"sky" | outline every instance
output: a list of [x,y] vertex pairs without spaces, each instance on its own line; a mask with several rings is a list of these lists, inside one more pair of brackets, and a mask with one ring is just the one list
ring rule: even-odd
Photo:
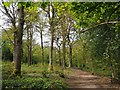
[[[2,12],[0,11],[0,34],[1,36],[0,36],[0,39],[2,39],[2,34],[1,33],[2,32],[2,27],[5,28],[8,26],[4,24],[6,20],[2,18],[7,18],[5,15],[2,14]],[[45,32],[43,32],[44,35],[43,35],[43,42],[45,42],[44,44],[45,46],[49,46],[49,43],[45,43],[50,41],[50,37],[47,35],[47,32],[49,28],[45,28]],[[35,39],[36,43],[38,44],[41,45],[41,39],[40,39],[40,34],[39,33],[36,33],[34,34],[33,39]],[[40,17],[44,19],[44,15],[45,13],[43,13],[42,17]],[[1,7],[0,7],[1,10]],[[24,36],[23,39],[24,39]],[[3,26],[1,27],[1,26]]]

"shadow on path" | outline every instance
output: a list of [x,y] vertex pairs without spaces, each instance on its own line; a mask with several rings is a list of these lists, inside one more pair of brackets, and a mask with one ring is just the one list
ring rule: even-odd
[[[115,90],[120,90],[120,85],[116,84],[111,84],[111,82],[110,78],[106,77],[93,75],[89,72],[82,71],[78,69],[72,69],[72,70],[74,73],[70,75],[69,74],[66,80],[66,82],[72,90],[73,87],[73,89],[74,90],[74,89],[77,90],[77,88],[87,88],[85,89],[90,88],[96,89],[95,88],[98,90],[104,90],[102,89],[108,90],[110,89]],[[109,88],[109,89],[105,89],[105,88]]]

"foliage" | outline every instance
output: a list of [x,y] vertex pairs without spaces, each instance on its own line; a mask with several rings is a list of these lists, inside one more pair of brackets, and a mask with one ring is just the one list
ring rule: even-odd
[[[58,75],[54,72],[48,72],[47,69],[48,65],[44,65],[44,66],[40,64],[36,64],[31,66],[25,65],[27,64],[22,64],[22,77],[16,76],[18,77],[10,77],[12,70],[12,62],[2,62],[2,66],[3,64],[2,68],[3,68],[2,72],[3,72],[2,74],[3,78],[2,83],[3,81],[3,86],[1,87],[6,88],[17,88],[15,89],[21,88],[19,89],[23,88],[27,88],[40,89],[44,90],[44,89],[48,90],[49,89],[54,89],[52,88],[59,90],[63,90],[67,88],[65,83],[64,83],[63,79],[60,78],[59,75]],[[58,70],[58,67],[57,66],[55,70],[57,70],[55,71],[60,70],[60,67]],[[44,76],[45,75],[47,76]]]
[[5,60],[11,60],[12,62],[13,56],[13,52],[12,54],[13,50],[13,45],[12,40],[13,42],[13,37],[11,28],[6,31],[3,31],[2,34],[2,59]]
[[25,88],[38,89],[45,90],[43,89],[47,90],[50,89],[65,90],[66,88],[65,83],[64,85],[63,81],[59,80],[52,80],[52,81],[48,79],[44,78],[37,78],[39,77],[35,78],[30,78],[32,77],[28,78],[23,78],[13,79],[3,80],[3,86],[1,87],[6,88],[11,88],[20,89]]
[[[119,68],[119,60],[118,58],[120,53],[117,51],[120,51],[119,46],[119,34],[120,34],[118,29],[119,27],[119,23],[114,24],[114,23],[105,24],[101,24],[102,22],[118,20],[119,15],[118,15],[120,3],[107,3],[99,2],[101,3],[91,2],[79,3],[73,2],[73,11],[75,11],[77,16],[76,15],[76,20],[77,24],[76,27],[78,28],[82,28],[81,30],[88,29],[85,33],[81,33],[80,29],[79,29],[78,33],[80,33],[80,37],[78,41],[78,44],[76,44],[74,51],[77,52],[73,55],[79,54],[76,60],[77,60],[78,63],[77,63],[81,70],[82,69],[90,69],[90,71],[94,72],[95,70],[96,74],[98,70],[100,72],[103,73],[99,70],[104,69],[101,71],[109,71],[109,76],[110,74],[112,78],[117,78],[118,80],[119,74],[118,76]],[[81,51],[76,50],[75,51],[76,48],[80,50]],[[100,25],[97,25],[98,24]]]

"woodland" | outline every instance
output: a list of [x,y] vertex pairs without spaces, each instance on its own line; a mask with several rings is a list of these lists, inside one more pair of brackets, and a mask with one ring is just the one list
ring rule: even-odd
[[[113,86],[113,88],[120,87],[120,26],[120,2],[5,2],[2,0],[0,4],[0,32],[1,36],[0,41],[1,45],[2,61],[0,61],[2,66],[0,66],[2,77],[2,82],[1,82],[3,90],[10,88],[16,89],[29,88],[44,90],[54,89],[55,90],[66,90],[70,88],[70,87],[75,88],[82,88],[80,87],[86,88],[86,86],[89,88],[100,88],[99,86],[101,85],[106,88]],[[83,87],[82,84],[87,85]]]

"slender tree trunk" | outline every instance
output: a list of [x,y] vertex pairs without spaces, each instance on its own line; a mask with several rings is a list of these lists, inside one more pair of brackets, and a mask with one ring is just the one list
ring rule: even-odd
[[51,32],[51,40],[50,51],[49,64],[49,70],[51,70],[52,72],[53,68],[53,61],[52,63],[53,55],[53,40],[54,42],[53,37],[53,32]]
[[66,50],[65,45],[65,37],[63,35],[63,43],[62,47],[63,47],[62,51],[63,55],[63,60],[62,65],[63,63],[63,69],[65,69],[66,65],[66,53],[65,55],[66,51],[65,48]]
[[21,75],[21,66],[22,52],[22,39],[23,33],[24,19],[24,8],[22,5],[19,10],[19,17],[18,28],[19,29],[14,32],[14,51],[13,58],[15,67],[14,74],[17,75]]
[[30,60],[29,61],[30,53],[29,55],[30,50],[29,52],[30,45],[28,44],[30,43],[29,38],[29,29],[27,29],[27,52],[28,50],[27,55],[27,59],[28,65],[29,67],[29,62]]
[[59,57],[58,55],[59,59],[59,65],[61,66],[62,65],[61,62],[61,56],[60,45],[58,48],[58,53]]
[[69,59],[70,57],[69,63],[69,67],[72,67],[72,44],[70,42],[69,49]]
[[[49,13],[48,11],[49,19],[50,28],[51,36],[51,40],[50,51],[49,62],[49,66],[48,70],[53,71],[53,49],[54,35],[54,20],[53,22],[54,18],[54,8],[52,4],[52,2],[50,2],[50,6],[48,7]],[[53,15],[50,14],[51,12],[52,14]],[[51,6],[51,10],[50,8]]]
[[28,66],[32,64],[32,34],[33,34],[32,30],[29,30],[28,28],[27,33],[27,38],[28,46],[27,44],[28,52]]
[[42,54],[42,65],[44,65],[44,54],[43,41],[42,30],[41,30],[40,34],[41,38],[41,42]]
[[69,67],[72,67],[72,43],[70,41],[70,36],[69,38],[70,33],[70,29],[69,29],[67,37],[68,39],[69,51]]
[[33,61],[32,60],[32,41],[33,35],[33,31],[31,29],[30,34],[30,40],[29,53],[29,65],[31,65]]

